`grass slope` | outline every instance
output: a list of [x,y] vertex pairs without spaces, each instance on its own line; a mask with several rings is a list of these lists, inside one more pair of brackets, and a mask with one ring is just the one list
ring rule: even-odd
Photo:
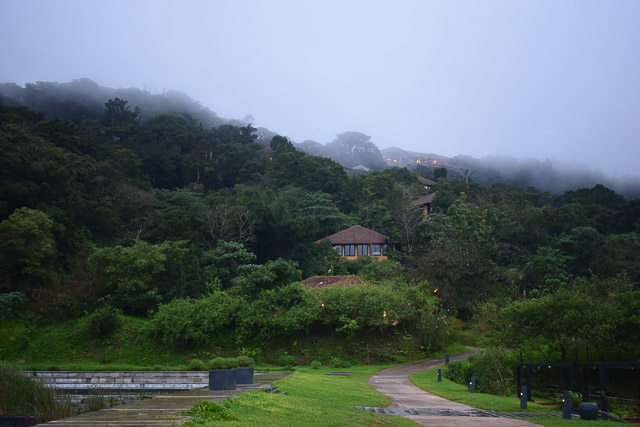
[[[12,340],[10,339],[0,343],[0,358],[14,365],[20,360],[25,360],[23,368],[32,369],[49,369],[53,367],[66,370],[85,369],[133,369],[175,366],[184,364],[189,356],[189,351],[185,350],[164,351],[153,341],[148,338],[144,331],[147,320],[129,316],[121,316],[123,326],[111,336],[104,338],[95,338],[88,331],[88,317],[45,325],[29,330],[24,330]],[[8,321],[0,325],[0,334],[12,326]]]
[[[130,370],[165,369],[182,370],[193,357],[206,361],[215,356],[236,356],[244,346],[252,348],[250,344],[238,344],[233,336],[223,334],[216,338],[216,342],[206,348],[196,349],[174,349],[165,347],[149,336],[147,332],[149,319],[131,316],[120,316],[122,326],[109,337],[95,337],[89,331],[87,315],[82,318],[28,327],[16,321],[0,320],[0,336],[6,338],[0,341],[0,358],[13,366],[25,369],[50,370]],[[299,362],[304,365],[316,360],[326,363],[334,357],[367,363],[408,363],[425,356],[416,346],[415,341],[399,333],[391,336],[363,336],[347,338],[339,334],[316,333],[280,342],[272,342],[266,347],[256,348],[256,362],[263,366],[269,362],[276,362],[284,354],[295,355]],[[461,346],[454,344],[447,351],[450,355],[468,351]],[[441,353],[430,358],[442,357],[445,352]]]

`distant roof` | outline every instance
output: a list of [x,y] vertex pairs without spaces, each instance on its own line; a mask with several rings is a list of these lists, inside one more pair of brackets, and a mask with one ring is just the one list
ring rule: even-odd
[[427,185],[432,186],[436,185],[437,183],[429,179],[425,178],[421,176],[417,176],[418,180],[423,184]]
[[357,170],[361,170],[368,171],[371,169],[365,166],[360,164],[352,168],[352,169]]
[[436,194],[436,192],[434,192],[427,195],[418,198],[412,201],[411,204],[415,206],[420,206],[425,205],[432,202]]
[[322,288],[333,285],[346,286],[344,287],[363,285],[368,285],[365,281],[357,276],[350,275],[348,276],[317,276],[311,277],[301,282],[302,286],[307,289],[312,288]]
[[[334,244],[381,244],[387,242],[387,236],[366,228],[359,225],[356,225],[326,237]],[[320,242],[319,239],[316,243]]]

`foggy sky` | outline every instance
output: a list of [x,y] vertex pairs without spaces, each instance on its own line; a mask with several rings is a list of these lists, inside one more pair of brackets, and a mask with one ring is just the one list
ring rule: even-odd
[[68,81],[86,76],[102,86],[143,89],[160,92],[172,89],[186,93],[223,117],[240,119],[251,113],[256,123],[298,141],[312,139],[322,143],[331,142],[337,134],[350,130],[364,132],[380,149],[390,146],[451,156],[462,154],[481,156],[497,154],[574,161],[615,174],[637,174],[640,155],[640,0],[364,1],[259,1],[172,1],[0,0],[0,82]]

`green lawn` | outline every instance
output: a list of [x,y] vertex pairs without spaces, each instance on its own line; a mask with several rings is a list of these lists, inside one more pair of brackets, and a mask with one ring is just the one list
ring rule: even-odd
[[605,427],[624,426],[625,424],[613,421],[604,421],[600,420],[594,421],[586,421],[575,419],[566,420],[559,417],[533,417],[529,418],[524,418],[524,420],[528,421],[548,427]]
[[376,414],[355,408],[351,406],[375,406],[386,407],[391,403],[388,398],[371,388],[367,382],[370,375],[388,366],[360,366],[340,370],[354,373],[350,376],[329,376],[325,373],[336,370],[331,368],[321,368],[316,370],[306,367],[300,368],[291,376],[277,382],[278,390],[287,394],[272,394],[259,391],[242,394],[230,405],[229,412],[238,421],[213,421],[202,425],[249,426],[362,426],[416,426],[416,423],[401,417]]
[[[505,411],[520,412],[520,400],[515,397],[504,397],[481,393],[469,393],[466,386],[454,383],[443,377],[441,383],[437,382],[437,368],[433,368],[412,376],[409,378],[415,385],[424,390],[447,399],[469,405],[477,408],[498,411]],[[600,421],[565,420],[560,417],[534,417],[522,419],[541,425],[549,427],[578,427],[582,426],[601,427],[608,427],[621,424],[613,421]],[[529,402],[527,412],[559,412],[558,408],[552,408]],[[439,367],[444,370],[444,366]]]
[[[441,383],[437,382],[437,368],[433,368],[412,376],[409,378],[413,383],[420,388],[434,394],[450,400],[466,404],[481,409],[485,409],[499,411],[520,411],[520,401],[515,397],[504,397],[481,393],[469,393],[467,387],[463,385],[457,384],[443,377]],[[529,402],[528,407],[528,412],[551,412],[555,409]],[[444,372],[444,366],[440,367]],[[556,408],[554,412],[559,412]]]

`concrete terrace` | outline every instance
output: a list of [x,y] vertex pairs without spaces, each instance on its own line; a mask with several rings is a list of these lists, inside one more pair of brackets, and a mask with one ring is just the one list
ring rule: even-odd
[[109,427],[158,426],[166,426],[174,423],[179,424],[189,418],[179,414],[189,409],[196,403],[204,400],[215,401],[220,401],[243,392],[269,386],[273,382],[283,378],[290,374],[290,371],[269,371],[255,374],[255,384],[239,386],[237,390],[227,391],[211,391],[206,388],[197,388],[166,394],[152,394],[150,399],[139,400],[127,404],[50,422],[42,425],[64,427],[94,426]]

